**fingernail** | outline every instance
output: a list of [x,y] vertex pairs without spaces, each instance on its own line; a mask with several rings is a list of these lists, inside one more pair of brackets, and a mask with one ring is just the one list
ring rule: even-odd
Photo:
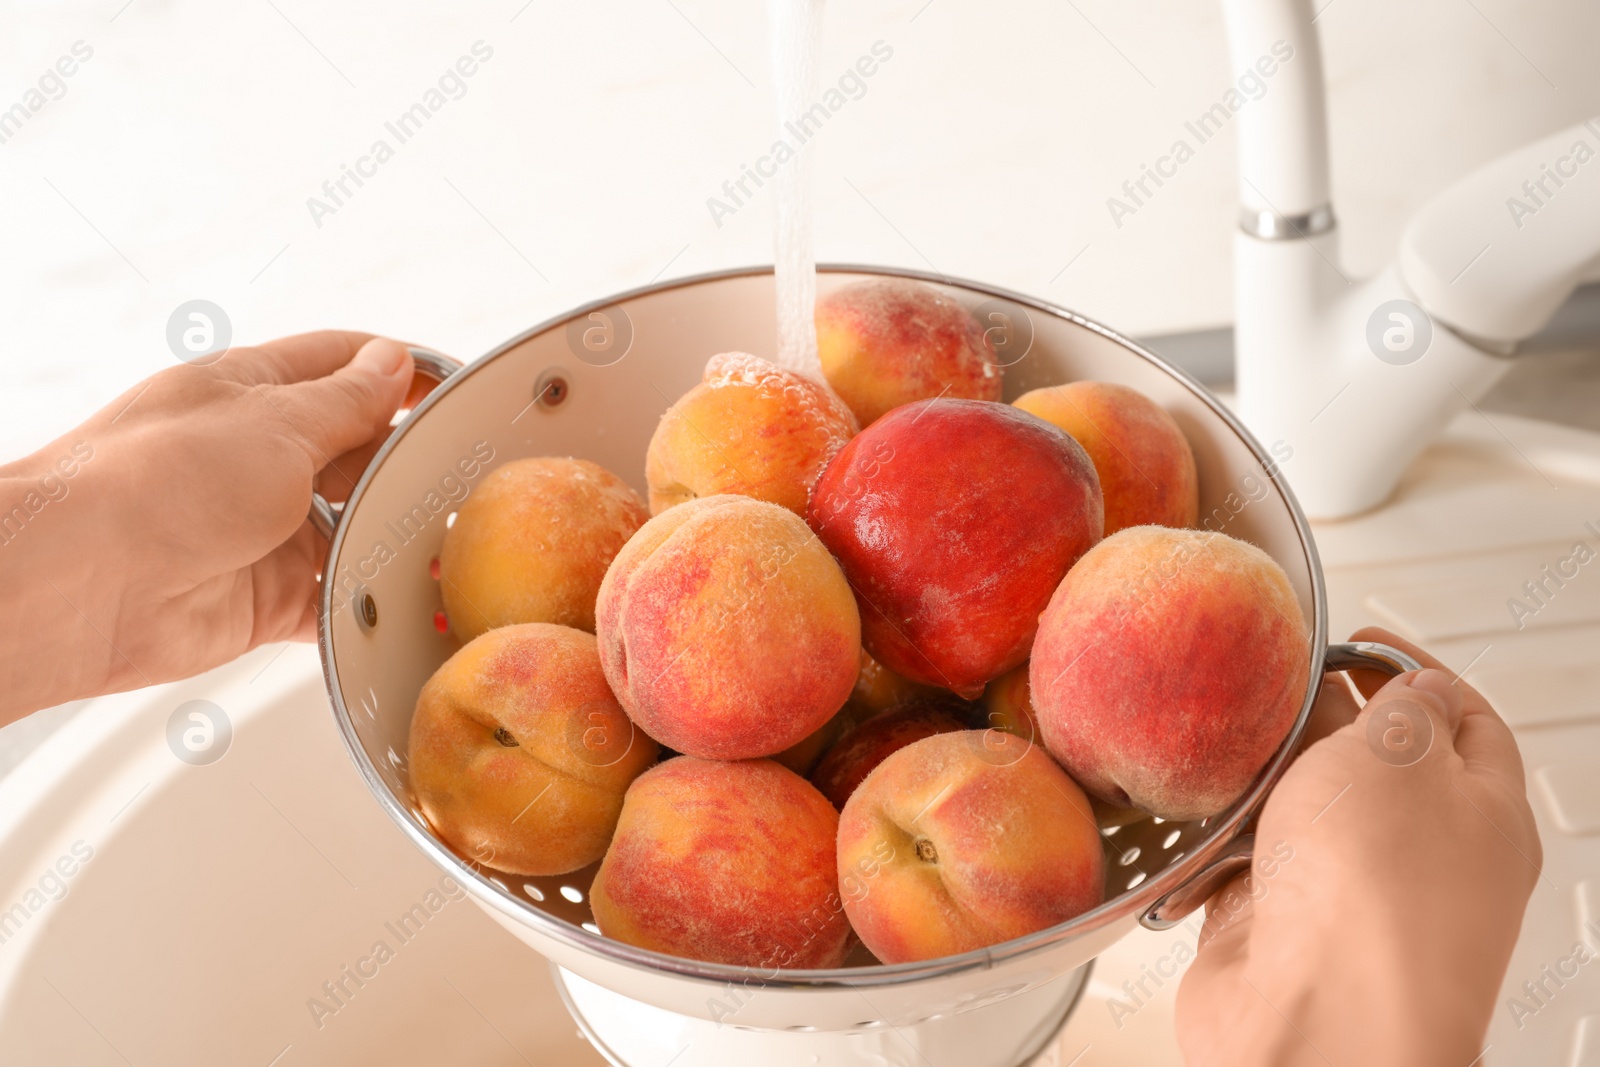
[[1463,698],[1460,686],[1455,684],[1455,679],[1445,671],[1428,668],[1410,674],[1406,681],[1407,688],[1433,698],[1440,710],[1453,727],[1460,714]]
[[396,342],[383,338],[375,338],[364,345],[356,356],[356,362],[384,377],[395,376],[409,357],[407,350]]
[[1410,673],[1406,683],[1409,688],[1432,694],[1445,702],[1446,706],[1459,705],[1462,698],[1460,689],[1449,674],[1441,670],[1429,668]]

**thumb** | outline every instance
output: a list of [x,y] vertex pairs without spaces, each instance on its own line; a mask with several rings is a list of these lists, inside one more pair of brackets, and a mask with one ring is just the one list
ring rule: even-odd
[[1417,763],[1430,755],[1453,752],[1455,735],[1463,716],[1462,690],[1452,685],[1448,675],[1438,669],[1426,668],[1419,671],[1405,673],[1390,680],[1369,699],[1354,724],[1354,728],[1364,736],[1375,754],[1387,764],[1403,767]]
[[412,362],[405,346],[387,338],[374,338],[365,342],[348,364],[323,377],[276,387],[275,401],[297,431],[315,468],[321,469],[334,459],[382,434],[407,395],[412,377]]

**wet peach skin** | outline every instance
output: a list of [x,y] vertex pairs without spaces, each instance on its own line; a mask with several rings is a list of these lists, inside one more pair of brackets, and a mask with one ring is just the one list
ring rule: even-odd
[[411,787],[426,817],[440,837],[465,859],[519,875],[564,874],[593,862],[604,853],[622,807],[623,794],[630,782],[657,758],[658,745],[631,724],[605,682],[593,635],[567,627],[537,623],[498,628],[473,640],[448,659],[423,687],[411,723],[408,751]]
[[1195,526],[1198,518],[1198,477],[1192,450],[1174,418],[1154,401],[1128,386],[1105,382],[1081,381],[1029,391],[1013,402],[1015,406],[1060,427],[1086,449],[1097,471],[1104,500],[1106,537],[1126,527],[1153,524],[1182,528]]
[[840,818],[837,861],[841,880],[852,878],[871,857],[890,856],[858,891],[844,894],[850,923],[868,949],[886,964],[925,960],[972,951],[1054,926],[1098,905],[1103,898],[1104,862],[1100,838],[1088,801],[1077,785],[1038,747],[1001,731],[944,732],[899,749],[878,765],[847,801]]
[[1284,571],[1259,548],[1221,534],[1146,526],[1127,529],[1101,542],[1074,566],[1045,610],[1030,664],[1031,694],[1039,730],[1047,749],[1088,792],[1113,804],[1134,806],[1170,820],[1193,820],[1216,814],[1237,800],[1287,736],[1307,694],[1310,665],[1309,636],[1298,600]]
[[859,429],[851,410],[825,385],[757,357],[738,352],[715,355],[707,363],[702,380],[664,414],[650,442],[645,462],[652,514],[693,498],[732,493],[772,502],[803,516],[812,486],[829,460]]
[[835,872],[837,812],[807,781],[769,760],[722,762],[683,756],[665,761],[641,776],[629,789],[617,831],[593,883],[589,900],[602,934],[635,946],[697,960],[765,968],[830,968],[843,964],[850,936]]
[[864,646],[875,660],[911,681],[944,687],[966,698],[978,697],[988,681],[1026,660],[1040,613],[1071,564],[1101,537],[1103,517],[1098,480],[1087,453],[1064,431],[1008,405],[981,401],[940,399],[901,406],[867,428],[842,449],[817,482],[806,518],[843,567],[859,603]]
[[620,479],[594,463],[573,458],[539,457],[511,461],[495,469],[464,502],[445,536],[439,559],[441,594],[451,630],[465,642],[494,627],[531,622],[554,623],[594,632],[595,602],[602,579],[617,552],[650,516],[640,497]]
[[685,502],[651,519],[619,553],[600,590],[597,613],[600,654],[606,676],[622,705],[644,731],[672,749],[703,758],[744,759],[777,754],[821,728],[844,705],[858,674],[861,628],[851,592],[835,561],[801,519],[782,507],[740,496],[722,495]]
[[940,396],[995,401],[1001,397],[1002,375],[994,351],[979,322],[960,304],[929,286],[911,280],[883,278],[857,282],[818,298],[815,311],[818,353],[827,381],[856,415],[863,429],[899,405]]

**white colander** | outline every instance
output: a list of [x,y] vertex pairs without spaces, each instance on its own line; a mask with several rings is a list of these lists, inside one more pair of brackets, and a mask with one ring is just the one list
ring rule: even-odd
[[1327,645],[1324,582],[1309,528],[1279,469],[1292,466],[1292,441],[1260,446],[1201,385],[1126,339],[1074,313],[1011,292],[909,272],[854,266],[821,268],[819,294],[876,274],[917,278],[970,307],[992,332],[1005,372],[1006,399],[1040,386],[1084,379],[1119,382],[1146,393],[1174,415],[1193,447],[1199,470],[1202,524],[1261,546],[1288,572],[1312,634],[1310,682],[1294,730],[1247,794],[1227,812],[1195,824],[1144,820],[1105,832],[1109,871],[1105,904],[1066,923],[980,951],[923,963],[775,973],[670,957],[600,937],[586,902],[594,867],[562,877],[520,878],[465,862],[435,836],[409,793],[405,742],[420,686],[458,645],[436,625],[443,604],[431,569],[456,506],[494,465],[523,456],[570,455],[598,462],[642,491],[645,448],[664,410],[697,382],[710,354],[738,350],[770,355],[775,333],[773,280],[769,268],[724,272],[651,286],[584,307],[539,326],[464,367],[416,349],[419,367],[445,380],[396,428],[341,509],[316,498],[312,517],[331,541],[323,581],[320,646],[332,706],[344,741],[369,790],[406,836],[508,930],[551,960],[580,1025],[611,1062],[637,1067],[672,1064],[913,1064],[1013,1067],[1042,1049],[1070,1011],[1093,958],[1135,926],[1170,927],[1249,861],[1252,839],[1243,829],[1283,770],[1310,714],[1323,671],[1359,665],[1392,671],[1416,668],[1401,652],[1381,646]]

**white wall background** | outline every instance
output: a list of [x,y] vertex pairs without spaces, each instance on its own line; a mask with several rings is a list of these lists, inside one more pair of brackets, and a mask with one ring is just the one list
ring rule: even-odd
[[[470,358],[541,319],[586,300],[662,277],[770,260],[770,198],[765,193],[718,229],[705,200],[770,144],[770,79],[763,4],[714,0],[376,2],[289,0],[10,0],[0,12],[0,110],[16,102],[79,39],[94,49],[92,57],[0,152],[0,459],[31,451],[142,376],[170,364],[164,324],[179,302],[204,296],[228,311],[238,342],[333,324],[390,333]],[[843,70],[881,38],[895,53],[817,140],[819,257],[906,265],[977,278],[1057,300],[1135,335],[1226,323],[1230,311],[1229,242],[1235,220],[1232,135],[1211,141],[1147,207],[1116,229],[1104,204],[1231,81],[1216,5],[1200,0],[1020,0],[984,5],[956,0],[835,3],[826,18],[825,78]],[[1389,257],[1404,218],[1433,192],[1496,153],[1600,110],[1600,8],[1583,0],[1325,0],[1320,26],[1330,84],[1334,188],[1353,269],[1373,271]],[[480,39],[494,58],[335,215],[315,226],[305,204]]]

